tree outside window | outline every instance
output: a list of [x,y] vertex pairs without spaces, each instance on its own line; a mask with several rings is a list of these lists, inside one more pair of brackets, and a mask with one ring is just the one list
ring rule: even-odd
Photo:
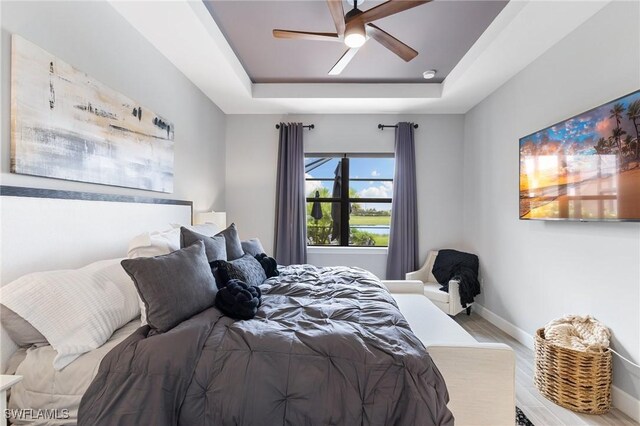
[[391,215],[394,163],[394,158],[390,155],[361,155],[344,154],[340,155],[308,155],[305,162],[307,206],[307,234],[309,246],[373,246],[384,247],[388,246]]

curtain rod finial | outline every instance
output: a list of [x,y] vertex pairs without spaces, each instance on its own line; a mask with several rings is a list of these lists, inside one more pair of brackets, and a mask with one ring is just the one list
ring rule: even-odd
[[[383,130],[388,127],[391,128],[398,128],[398,125],[390,125],[378,124],[378,129]],[[414,123],[413,122],[412,126],[415,130],[416,129],[418,128],[418,124]]]
[[[315,128],[315,125],[313,124],[309,124],[311,125],[303,125],[303,127],[310,129],[310,130]],[[281,125],[280,124],[276,124],[275,127],[276,129],[280,129],[281,127]]]

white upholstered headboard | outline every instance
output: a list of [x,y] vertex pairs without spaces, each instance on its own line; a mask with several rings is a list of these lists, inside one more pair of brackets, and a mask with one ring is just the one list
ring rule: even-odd
[[[173,223],[192,224],[192,203],[188,201],[39,189],[4,186],[0,186],[0,287],[27,273],[48,270],[77,268],[97,260],[126,257],[128,244],[132,237],[146,231],[166,229]],[[7,360],[16,348],[4,330],[0,328],[0,371],[4,371]]]

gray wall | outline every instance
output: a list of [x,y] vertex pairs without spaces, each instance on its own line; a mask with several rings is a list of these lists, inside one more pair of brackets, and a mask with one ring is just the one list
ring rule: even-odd
[[[377,130],[377,123],[394,124],[399,121],[414,121],[420,125],[415,134],[417,164],[420,258],[424,259],[428,250],[445,247],[459,247],[462,242],[462,171],[461,166],[463,131],[463,115],[229,115],[227,119],[227,190],[226,203],[229,221],[237,222],[243,238],[259,237],[266,247],[272,248],[274,239],[275,197],[278,133],[274,126],[279,121],[298,121],[315,124],[316,129],[304,133],[305,151],[315,153],[394,152],[394,129]],[[384,279],[386,265],[386,251],[372,252],[356,248],[323,250],[311,248],[308,262],[321,266],[340,265],[364,267]]]
[[[225,114],[213,103],[128,23],[106,2],[13,2],[1,1],[1,13],[1,116],[0,177],[3,185],[11,185],[94,192],[136,195],[193,200],[195,211],[211,209],[224,210],[225,146]],[[170,119],[175,125],[174,194],[168,194],[27,176],[10,174],[10,41],[12,32],[18,34],[48,51],[78,69],[87,73],[111,88],[124,94]]]
[[[613,2],[539,58],[477,106],[465,116],[464,163],[464,193],[465,197],[464,234],[467,247],[480,255],[482,274],[484,278],[483,293],[478,300],[483,306],[531,335],[550,320],[569,313],[593,315],[610,327],[613,333],[613,348],[638,364],[640,357],[640,223],[581,223],[522,221],[518,220],[518,139],[523,136],[638,89],[640,85],[640,31],[638,21],[640,4],[636,2]],[[640,371],[614,357],[614,384],[637,399],[640,395]]]

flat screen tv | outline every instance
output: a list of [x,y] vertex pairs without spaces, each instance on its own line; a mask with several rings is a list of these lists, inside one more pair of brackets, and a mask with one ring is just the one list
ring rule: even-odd
[[519,144],[520,159],[519,184],[520,197],[519,208],[520,219],[596,221],[640,221],[640,90],[521,138]]

